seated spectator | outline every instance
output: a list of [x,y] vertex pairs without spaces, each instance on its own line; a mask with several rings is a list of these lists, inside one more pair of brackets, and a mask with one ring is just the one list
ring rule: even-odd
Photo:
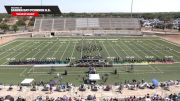
[[52,93],[52,86],[50,86],[50,93]]
[[2,90],[3,86],[2,82],[1,84],[0,82],[0,90]]
[[104,90],[105,91],[109,91],[113,88],[110,86],[108,84]]
[[42,90],[43,91],[49,91],[50,87],[50,85],[48,84],[45,86],[44,87]]
[[71,91],[72,87],[73,87],[72,84],[67,83],[66,88],[67,86],[67,91]]
[[5,100],[14,101],[14,98],[12,96],[8,95],[5,97]]
[[42,96],[37,96],[35,100],[36,101],[42,101],[42,99],[43,101]]
[[98,91],[98,90],[97,86],[93,85],[92,87],[91,85],[91,90],[94,91]]
[[0,101],[4,101],[4,98],[2,97],[0,97]]
[[24,98],[18,97],[16,101],[26,101]]
[[82,97],[79,95],[77,100],[75,101],[82,101]]
[[31,91],[36,91],[36,87],[34,85],[31,89]]
[[155,86],[153,85],[148,88],[150,89],[155,89]]
[[13,89],[13,88],[11,84],[9,88],[8,87],[8,91],[14,90]]
[[121,83],[118,89],[121,94],[122,94],[123,86]]
[[20,86],[18,91],[22,91],[22,86]]
[[129,84],[127,85],[129,90],[135,90],[135,85],[131,85]]
[[81,84],[79,88],[79,91],[86,91],[85,85],[83,84]]
[[73,101],[71,97],[69,97],[69,101]]

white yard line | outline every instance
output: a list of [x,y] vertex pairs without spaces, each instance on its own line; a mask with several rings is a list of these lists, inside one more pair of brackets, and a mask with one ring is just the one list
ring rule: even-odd
[[82,58],[83,52],[83,40],[84,40],[82,36],[82,38],[81,49],[81,57],[79,58]]
[[[175,50],[175,49],[172,50],[180,54],[180,52]],[[176,54],[169,52],[172,54],[173,54],[179,58],[180,58],[179,56],[175,55]]]
[[48,44],[44,46],[44,47],[40,49],[41,50],[37,52],[31,57],[34,58],[36,56],[43,50],[48,46],[49,46],[49,42]]
[[125,54],[125,56],[129,56],[129,54],[121,47],[119,46],[121,45],[117,44],[117,42],[115,43]]
[[109,40],[108,42],[111,47],[111,49],[112,47],[114,51],[118,56],[119,57],[122,59],[122,58],[115,49],[112,45],[113,44],[110,44]]
[[20,76],[23,76],[24,72],[25,73],[27,69],[26,67],[20,74]]
[[[147,54],[144,52],[139,48],[135,47],[137,50],[134,51],[139,51],[140,52],[146,56]],[[134,48],[134,45],[138,46],[140,45],[134,44],[133,46]],[[126,44],[123,42],[121,42],[125,44],[124,45]],[[140,57],[142,58],[141,55]],[[129,46],[128,45],[128,47],[129,47]],[[125,51],[125,50],[124,49],[124,51]]]
[[163,71],[156,66],[153,67],[155,68],[161,73],[165,73]]
[[33,68],[32,66],[27,73],[30,74]]
[[121,47],[120,46],[117,42],[115,44],[124,52],[126,56],[129,56],[129,54]]
[[180,45],[169,41],[164,39],[160,37],[159,37],[161,41],[163,41],[169,43],[178,47],[180,47]]
[[50,51],[59,41],[58,40],[55,44],[51,45],[51,46],[48,51],[47,50],[45,54],[43,54],[43,56],[39,59],[42,60]]
[[[110,57],[110,55],[108,51],[103,42],[101,42],[101,43],[105,49],[107,54],[108,54],[108,57]],[[113,59],[111,58],[110,58],[111,60]]]
[[[91,41],[88,41],[88,45],[92,44],[91,43]],[[92,54],[92,52],[90,52],[90,57]],[[86,40],[86,42],[87,42],[87,41]]]
[[[146,56],[150,56],[144,52],[144,51],[140,49],[140,52],[144,54],[145,56],[144,57]],[[140,45],[135,43],[134,45],[138,46],[137,49],[139,47],[139,46]],[[144,48],[144,47],[143,46],[143,48]]]
[[[130,46],[124,44],[126,43],[122,42],[121,42],[122,44],[130,50],[132,51],[130,52],[132,52],[138,57],[142,59],[142,57],[135,52],[135,51],[128,47]],[[119,47],[120,47],[120,46],[119,45]]]
[[[151,47],[148,46],[150,45],[147,45],[152,43],[150,43],[146,44],[148,43],[143,42],[144,45],[148,47],[154,50],[156,50],[155,48]],[[156,53],[158,52],[158,54],[160,53],[162,55],[166,55],[164,53],[160,52],[159,53],[158,49]],[[153,52],[149,51],[152,53],[155,53]],[[153,46],[157,47],[154,45],[153,45]],[[157,56],[161,57],[159,55]]]
[[[17,56],[25,53],[23,52],[22,54],[21,52],[17,54],[12,57],[16,59]],[[5,61],[2,65],[6,64],[8,61]],[[27,45],[25,45],[21,47],[21,49],[25,47]],[[33,43],[31,46],[33,46],[35,44]],[[29,48],[24,49],[27,50],[29,50]],[[30,42],[29,44],[31,44]]]
[[12,40],[14,41],[11,41],[2,45],[0,45],[0,48],[4,47],[12,43],[16,42],[16,40]]
[[[29,55],[32,51],[27,52],[29,53],[25,53],[27,54],[20,58],[21,59],[22,59]],[[39,48],[43,43],[44,42],[40,43],[37,47],[34,48]]]
[[4,53],[8,52],[9,50],[13,49],[18,46],[25,43],[26,41],[23,42],[15,46],[10,48],[11,49],[8,49],[0,54],[1,55]]
[[153,66],[149,65],[148,65],[153,71],[157,71],[156,70]]
[[[172,53],[173,52],[165,51],[167,52],[179,58],[176,54]],[[152,41],[150,41],[161,46],[164,46],[156,42]],[[154,45],[155,47],[159,47],[157,45],[151,44]],[[162,53],[166,56],[168,54]],[[174,50],[174,49],[173,48],[173,50]]]
[[[94,38],[95,44],[97,46],[96,38],[95,40]],[[99,56],[101,56],[99,49],[98,52]]]
[[[7,52],[7,55],[1,58],[0,59],[1,60],[11,55],[11,54],[15,54],[14,53],[8,54]],[[14,48],[15,50],[15,47],[17,47],[16,48],[23,44],[27,43],[25,42],[22,43],[12,48],[11,49],[13,49]],[[25,48],[25,45],[19,49],[17,50],[21,50],[24,46]]]
[[69,46],[70,42],[69,40],[68,44],[65,49],[60,59],[61,61],[63,57]]
[[71,59],[70,58],[70,62],[71,64],[72,57],[74,53],[75,49],[77,43],[76,42],[73,48],[73,50],[70,57]]
[[[178,47],[180,47],[180,45],[174,43],[161,38],[160,39],[160,40],[168,43],[174,45]],[[173,49],[175,52],[180,53],[180,52]]]
[[52,57],[54,57],[56,53],[57,55],[58,52],[61,48],[64,43],[60,43],[62,44],[58,47],[57,51],[55,51],[52,55]]
[[[149,52],[160,58],[160,56],[148,50]],[[137,44],[141,47],[144,48],[146,47],[141,46],[140,44],[136,43]],[[149,55],[144,52],[146,55],[146,56],[150,56]],[[149,47],[149,46],[148,45],[148,47]],[[147,50],[148,49],[146,49],[146,50]]]

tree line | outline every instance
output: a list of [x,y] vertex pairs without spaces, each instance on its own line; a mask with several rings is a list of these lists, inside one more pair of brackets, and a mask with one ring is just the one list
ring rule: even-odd
[[[111,18],[109,17],[116,18],[120,18],[118,17],[126,18],[130,18],[131,16],[131,14],[129,13],[77,13],[72,12],[68,13],[56,14],[40,15],[40,17],[64,17],[69,18],[67,17],[76,18],[80,17],[83,18]],[[0,13],[0,28],[5,32],[10,29],[16,32],[18,30],[18,26],[33,26],[35,19],[33,16],[29,21],[28,25],[26,25],[25,21],[30,18],[26,17],[18,17],[17,16],[18,20],[15,25],[9,26],[5,23],[7,19],[11,17],[11,15],[6,13]],[[165,21],[167,22],[172,21],[177,18],[180,18],[180,12],[162,12],[160,13],[134,13],[132,14],[133,18],[137,18],[152,19],[157,18],[161,20],[161,21]],[[180,32],[180,28],[179,26],[179,30]],[[3,21],[4,19],[4,23]]]
[[[41,15],[42,18],[42,16],[49,17],[69,17],[73,18],[71,17],[77,18],[75,17],[93,18],[97,17],[99,18],[103,17],[102,18],[106,17],[109,18],[111,17],[116,18],[116,17],[129,18],[131,17],[131,13],[77,13],[72,12],[68,13],[57,14],[51,15]],[[160,13],[156,12],[158,13],[133,13],[132,16],[133,18],[137,18],[152,19],[157,18],[164,21],[165,20],[169,20],[173,19],[180,18],[180,12],[158,12]]]
[[[49,17],[87,17],[92,18],[99,17],[97,18],[106,17],[119,17],[130,18],[131,16],[131,13],[120,13],[122,12],[118,13],[78,13],[70,12],[70,13],[54,14],[52,14],[40,15],[41,18],[42,16]],[[158,12],[154,13],[133,13],[132,16],[135,18],[139,18],[152,19],[157,18],[161,20],[168,20],[173,19],[180,18],[180,12]],[[0,13],[0,21],[2,21],[2,18],[10,18],[11,16],[10,14],[4,13]],[[19,18],[23,18],[23,19],[26,17],[17,17]]]
[[[15,34],[17,30],[18,32],[19,28],[17,27],[25,27],[25,30],[27,26],[33,26],[34,24],[35,18],[33,17],[16,17],[17,19],[16,23],[12,25],[8,25],[7,23],[10,18],[12,18],[11,15],[4,13],[0,13],[0,29],[3,30],[4,33],[9,30],[11,30],[15,32]],[[29,20],[29,23],[28,24],[24,23],[28,20]]]

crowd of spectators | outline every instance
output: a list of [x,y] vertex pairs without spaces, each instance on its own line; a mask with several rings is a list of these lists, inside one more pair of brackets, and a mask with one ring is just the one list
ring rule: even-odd
[[146,94],[146,95],[142,97],[130,96],[126,98],[119,98],[121,99],[117,98],[103,98],[103,101],[180,101],[180,93],[178,94],[171,94],[166,97],[163,97],[157,94],[152,95],[148,94]]
[[[81,92],[83,91],[83,92],[89,89],[90,90],[94,92],[96,92],[101,89],[106,92],[110,91],[114,91],[116,89],[117,92],[119,92],[119,94],[123,94],[123,89],[127,88],[130,92],[131,90],[144,89],[156,89],[157,87],[151,83],[148,83],[143,80],[141,81],[133,80],[131,81],[126,81],[123,83],[113,85],[115,86],[109,85],[103,85],[93,84],[89,85],[83,84],[80,85],[78,90]],[[163,96],[162,96],[158,94],[151,95],[147,92],[148,93],[144,96],[131,96],[123,98],[119,98],[119,96],[113,97],[107,97],[99,98],[98,97],[98,101],[180,101],[180,92],[175,94],[175,93]],[[76,97],[69,95],[68,94],[63,96],[55,97],[57,98],[53,97],[45,96],[47,97],[41,96],[34,97],[34,100],[32,101],[85,101],[83,100],[90,101],[96,101],[97,99],[97,97],[94,95],[88,95],[87,97],[83,96],[83,97],[76,92],[74,92],[76,96]],[[50,95],[51,94],[55,91],[62,92],[70,91],[73,87],[77,87],[69,83],[58,85],[60,84],[55,85],[49,84],[40,83],[40,85],[33,85],[31,91],[36,91],[41,90],[42,92],[45,91],[50,91]],[[163,89],[161,90],[168,90],[170,89],[165,89],[163,88],[167,88],[171,86],[175,86],[180,87],[180,81],[178,80],[174,81],[172,80],[171,80],[163,82],[157,84],[160,86],[157,86]],[[14,98],[14,97],[10,95],[6,95],[8,96],[0,97],[0,101],[30,101],[26,98],[18,97],[19,98]],[[10,85],[7,91],[13,91],[14,87],[13,85]],[[18,91],[23,91],[23,88],[20,84],[19,86],[18,85],[19,89]],[[1,88],[0,86],[0,90],[1,90],[5,89],[3,87]],[[41,87],[39,86],[44,87],[41,89],[37,87]],[[95,69],[89,68],[93,70]],[[49,81],[52,82],[52,81],[53,80]]]
[[[165,97],[163,97],[157,94],[152,95],[148,94],[146,94],[146,95],[142,97],[130,96],[125,98],[111,97],[106,97],[98,99],[98,101],[180,101],[180,93],[178,94],[171,94]],[[46,96],[47,97],[38,96],[32,101],[95,101],[97,100],[95,95],[88,95],[85,99],[80,96],[80,95],[77,97],[72,97],[64,95],[64,96],[57,97],[57,98]],[[4,97],[0,97],[0,101],[29,101],[29,100],[25,98],[19,97],[16,99],[9,95],[8,95]]]

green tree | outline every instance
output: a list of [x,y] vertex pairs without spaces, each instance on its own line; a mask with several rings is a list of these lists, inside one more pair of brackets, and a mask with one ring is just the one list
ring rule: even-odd
[[29,19],[28,17],[18,17],[18,20],[22,20],[25,21]]
[[12,26],[12,30],[14,30],[15,34],[17,30],[19,30],[17,25],[16,24]]
[[34,21],[29,21],[28,26],[34,26]]
[[168,23],[166,26],[167,29],[172,29],[173,25],[174,24]]
[[8,29],[9,31],[9,26],[7,24],[3,23],[1,24],[0,25],[0,29],[2,29],[5,33]]
[[10,14],[4,13],[0,13],[0,18],[10,18],[12,16]]
[[35,18],[36,17],[32,17],[29,21],[28,26],[34,26]]
[[16,24],[19,26],[23,26],[26,25],[24,20],[20,19],[22,20],[18,20]]

